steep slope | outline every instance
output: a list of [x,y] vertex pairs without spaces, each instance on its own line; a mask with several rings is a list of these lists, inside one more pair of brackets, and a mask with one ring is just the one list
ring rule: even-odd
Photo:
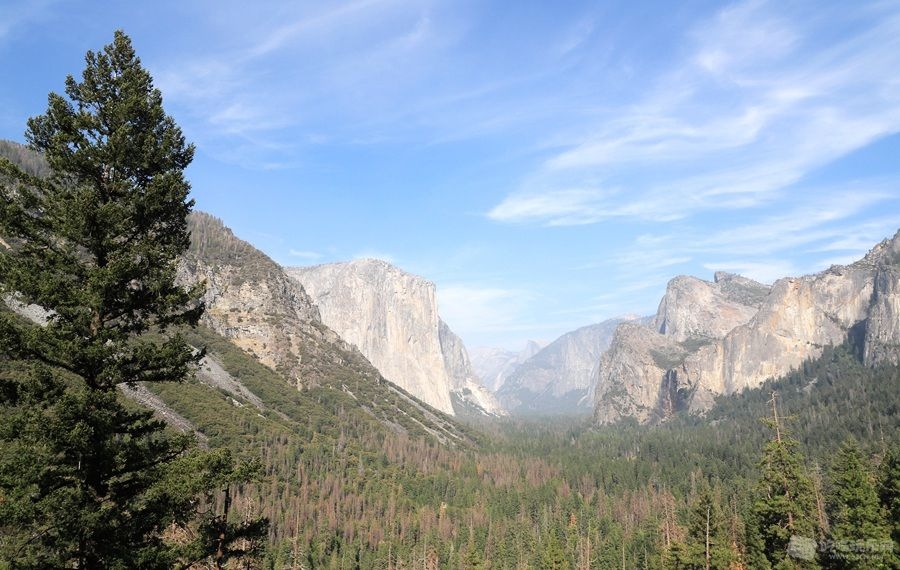
[[[280,375],[296,390],[328,388],[355,394],[364,391],[372,395],[365,400],[357,400],[359,405],[394,429],[407,430],[418,425],[442,440],[452,440],[455,429],[447,419],[416,400],[405,391],[385,381],[376,368],[358,351],[321,322],[318,310],[300,284],[286,274],[277,264],[247,243],[237,238],[218,220],[199,211],[191,216],[192,243],[179,268],[179,277],[184,283],[206,282],[206,311],[201,322]],[[234,387],[220,384],[218,388],[231,392]]]
[[769,291],[768,287],[741,276],[717,271],[713,284],[690,276],[677,276],[669,282],[664,296],[659,306],[654,324],[658,332],[671,337],[678,342],[700,338],[714,339],[723,337],[735,327],[750,320]]
[[[452,391],[461,381],[455,381],[447,361],[453,368],[460,359],[459,355],[445,355],[442,348],[439,318],[434,284],[380,260],[364,259],[347,262],[307,267],[286,268],[287,273],[301,283],[319,308],[323,322],[338,333],[344,340],[358,348],[386,378],[437,409],[449,414],[454,414]],[[470,367],[460,361],[458,375],[475,380]],[[453,346],[464,352],[458,339]]]
[[711,282],[688,276],[679,276],[670,280],[655,317],[645,326],[622,327],[616,334],[609,350],[601,360],[594,377],[595,395],[595,419],[600,423],[609,423],[625,417],[634,417],[641,421],[666,418],[690,404],[692,394],[677,381],[677,374],[669,370],[683,364],[686,358],[728,334],[734,328],[747,322],[755,315],[769,290],[767,286],[734,274],[717,272]]
[[872,298],[865,324],[863,343],[863,356],[865,364],[872,366],[883,363],[900,363],[900,230],[889,240],[884,240],[870,251],[865,258],[857,262],[857,266],[869,267],[874,273]]
[[500,405],[493,393],[488,390],[481,382],[474,370],[462,340],[441,320],[439,326],[439,337],[445,365],[451,379],[451,393],[455,414],[462,416],[468,415],[483,416],[503,416],[507,413]]
[[8,159],[14,164],[30,175],[41,177],[49,176],[50,171],[49,166],[43,155],[35,151],[24,145],[12,141],[4,140],[0,140],[0,156]]
[[706,409],[715,394],[728,394],[757,386],[769,378],[783,375],[809,358],[819,356],[824,346],[841,344],[850,337],[859,345],[867,364],[897,361],[900,335],[897,318],[900,301],[900,271],[896,253],[900,248],[900,231],[892,239],[883,241],[861,260],[849,266],[835,266],[815,275],[778,280],[754,319],[744,325],[736,328],[723,339],[688,358],[681,370],[676,370],[679,382],[696,394],[690,408],[697,410]]
[[[179,279],[186,283],[205,282],[206,292],[203,299],[206,305],[203,324],[227,338],[266,365],[289,378],[301,389],[306,384],[316,384],[321,378],[320,366],[325,362],[341,367],[343,356],[333,349],[342,348],[338,336],[322,325],[317,309],[300,286],[284,274],[276,264],[249,244],[237,238],[219,220],[202,213],[194,213],[190,219],[191,247],[179,266]],[[378,374],[359,357],[353,363],[357,371],[374,381]]]
[[[866,363],[897,362],[900,357],[900,326],[897,319],[900,314],[900,235],[899,231],[892,239],[883,241],[859,261],[848,266],[834,266],[818,274],[778,280],[763,298],[757,286],[729,278],[729,291],[721,291],[725,301],[707,292],[691,295],[668,295],[671,290],[691,280],[681,278],[673,280],[657,316],[658,334],[678,343],[683,350],[678,357],[644,369],[634,363],[646,361],[646,350],[627,335],[616,341],[633,346],[610,349],[610,359],[602,363],[598,377],[598,400],[594,415],[597,423],[607,423],[626,415],[633,415],[642,421],[664,417],[682,408],[696,412],[708,409],[716,395],[733,393],[758,386],[769,378],[780,376],[801,365],[804,360],[820,355],[824,346],[841,344],[849,338],[859,346]],[[693,303],[699,299],[717,299],[713,313],[696,317],[702,309]],[[742,309],[734,303],[750,308],[757,299],[763,299],[750,319],[745,317],[752,311]],[[648,346],[661,342],[655,338]],[[642,332],[644,340],[651,336]]]
[[500,403],[513,413],[551,413],[587,411],[593,407],[590,401],[591,384],[598,361],[609,346],[615,330],[622,319],[611,319],[601,323],[587,326],[563,335],[520,365],[506,380],[497,393]]
[[[195,212],[188,220],[191,233],[191,246],[179,262],[178,279],[184,284],[205,283],[203,324],[224,337],[286,380],[294,390],[307,390],[320,387],[348,392],[367,393],[366,401],[354,396],[361,409],[395,431],[418,433],[421,429],[442,441],[459,440],[458,426],[396,386],[386,382],[378,372],[358,351],[348,345],[322,323],[318,311],[302,288],[270,259],[247,243],[237,238],[219,220],[201,212]],[[200,376],[210,386],[245,400],[262,412],[265,405],[237,381],[223,373],[215,361],[207,360]],[[37,176],[47,175],[48,169],[43,157],[21,145],[0,140],[0,154]],[[41,308],[19,306],[13,296],[2,299],[33,320],[42,316]],[[147,404],[156,403],[139,389],[127,391],[131,396],[141,396]],[[162,408],[156,408],[162,417],[176,417]]]
[[662,386],[665,382],[666,370],[684,360],[687,350],[671,337],[657,332],[650,327],[634,323],[623,323],[616,330],[608,351],[602,355],[594,376],[595,382],[595,404],[594,417],[600,423],[611,423],[627,417],[632,417],[644,422],[660,414],[669,413],[683,405],[679,398],[685,397],[676,393],[674,399],[662,394]]
[[477,347],[471,350],[470,354],[474,371],[488,389],[495,393],[499,390],[507,378],[514,372],[517,367],[533,356],[546,345],[533,340],[527,342],[523,350],[517,352],[495,347]]

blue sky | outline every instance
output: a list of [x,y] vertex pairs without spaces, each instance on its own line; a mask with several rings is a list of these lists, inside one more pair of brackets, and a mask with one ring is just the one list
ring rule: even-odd
[[670,277],[685,273],[711,280],[714,270],[734,271],[767,282],[852,261],[900,227],[900,1],[599,2],[516,2],[453,0],[367,0],[322,2],[198,0],[140,2],[0,0],[0,138],[22,141],[26,118],[45,111],[47,92],[61,92],[66,74],[81,74],[84,53],[110,43],[114,29],[124,29],[163,94],[165,106],[198,149],[188,173],[198,209],[210,212],[283,265],[305,265],[376,256],[436,282],[441,315],[470,347],[485,345],[518,349],[526,339],[551,340],[564,332],[618,315],[653,313]]

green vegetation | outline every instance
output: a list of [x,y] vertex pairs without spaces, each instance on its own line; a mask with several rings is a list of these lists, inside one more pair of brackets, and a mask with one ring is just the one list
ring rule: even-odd
[[[831,466],[830,485],[827,491],[827,504],[830,515],[828,536],[835,546],[864,544],[868,541],[884,544],[891,541],[887,518],[887,505],[880,502],[871,468],[855,440],[849,439],[841,448],[835,456]],[[895,565],[898,561],[892,557],[875,560],[861,556],[849,549],[844,549],[845,556],[826,559],[827,566],[832,568],[861,569],[889,568],[892,561]]]
[[683,364],[688,352],[684,351],[673,347],[672,349],[666,350],[661,350],[651,349],[650,353],[655,365],[663,370],[669,370],[679,367]]
[[[261,413],[247,403],[237,408],[223,393],[199,384],[159,386],[157,391],[211,437],[211,444],[223,444],[246,456],[263,457],[265,477],[260,485],[243,487],[235,501],[236,511],[265,515],[273,521],[266,564],[275,568],[389,567],[486,568],[621,568],[623,558],[626,568],[705,568],[708,550],[710,568],[817,568],[826,555],[844,563],[849,550],[868,543],[874,550],[861,559],[872,567],[891,563],[885,540],[868,536],[869,543],[827,534],[827,521],[837,515],[827,498],[832,487],[832,459],[848,437],[858,440],[867,472],[892,473],[872,480],[883,508],[896,503],[896,470],[889,469],[890,448],[900,442],[900,430],[894,420],[900,401],[900,369],[894,365],[869,369],[857,361],[850,346],[832,349],[787,377],[735,397],[724,398],[704,417],[681,416],[654,428],[628,422],[600,429],[578,421],[543,423],[516,421],[484,426],[478,445],[447,447],[426,434],[399,434],[359,406],[356,399],[336,387],[299,391],[228,344],[200,327],[211,354],[272,408]],[[772,391],[778,392],[779,431],[758,421],[773,416]]]
[[216,218],[204,213],[194,213],[188,220],[191,236],[190,253],[214,267],[233,267],[236,272],[231,277],[231,285],[238,287],[248,281],[263,279],[266,275],[281,271],[279,267],[269,258],[246,242],[238,238]]
[[[183,173],[194,153],[173,121],[162,109],[161,96],[124,35],[120,31],[101,53],[88,52],[81,82],[66,78],[66,97],[51,93],[46,114],[29,119],[26,136],[33,150],[40,152],[50,167],[49,175],[34,167],[27,173],[8,160],[0,160],[0,237],[0,286],[2,293],[49,310],[45,325],[26,322],[3,311],[0,318],[0,559],[16,568],[166,568],[210,556],[217,565],[253,549],[236,545],[265,533],[266,521],[253,520],[233,524],[210,508],[198,514],[196,506],[204,492],[225,487],[226,505],[230,483],[246,481],[248,470],[232,465],[228,451],[201,453],[193,450],[190,438],[165,433],[163,424],[146,411],[123,405],[117,387],[121,383],[179,382],[188,376],[202,356],[169,328],[194,325],[202,312],[199,288],[185,289],[175,285],[176,262],[189,245],[186,217],[192,207]],[[31,158],[13,148],[15,159]]]
[[10,141],[0,140],[0,157],[4,157],[8,159],[20,169],[29,175],[40,178],[46,178],[50,173],[49,167],[46,160],[42,154],[33,150],[26,146]]
[[711,344],[713,340],[709,338],[701,336],[692,336],[679,343],[682,349],[687,353],[694,353],[704,346]]

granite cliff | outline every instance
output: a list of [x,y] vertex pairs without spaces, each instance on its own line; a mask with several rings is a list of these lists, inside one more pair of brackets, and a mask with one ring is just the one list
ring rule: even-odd
[[[186,283],[206,282],[205,309],[202,324],[224,337],[263,364],[277,372],[298,390],[322,388],[339,390],[350,395],[366,413],[373,415],[392,430],[423,429],[443,442],[459,438],[455,426],[444,416],[413,398],[411,394],[389,382],[357,349],[346,342],[322,321],[319,310],[301,285],[272,260],[236,236],[216,218],[196,211],[190,218],[191,246],[179,264],[179,279]],[[218,387],[230,393],[228,387]]]
[[625,417],[634,417],[641,421],[664,418],[688,405],[692,395],[675,381],[676,376],[670,371],[683,364],[687,357],[725,337],[730,331],[752,319],[769,290],[767,286],[737,275],[719,272],[711,282],[688,276],[675,277],[668,284],[655,317],[644,324],[626,323],[617,329],[609,349],[600,360],[594,374],[595,398],[595,419],[601,423],[609,423]]
[[824,346],[854,341],[867,364],[900,361],[900,233],[876,246],[861,260],[848,266],[834,266],[818,274],[778,280],[765,294],[760,285],[741,278],[719,274],[713,285],[691,278],[677,278],[671,281],[656,317],[656,328],[637,331],[621,328],[598,368],[596,421],[604,424],[628,415],[644,421],[662,418],[682,408],[697,412],[707,409],[717,394],[730,394],[752,387],[801,365],[803,361],[820,355]]
[[[323,322],[366,356],[385,378],[437,409],[454,415],[454,393],[461,399],[468,383],[478,383],[461,342],[445,333],[443,345],[434,284],[422,278],[405,272],[383,261],[370,259],[306,267],[286,268],[287,273],[303,286],[319,309]],[[493,414],[499,409],[485,394],[484,408]],[[444,353],[445,344],[450,354]]]
[[[179,279],[186,283],[205,282],[206,290],[203,299],[207,307],[201,322],[223,336],[267,366],[279,372],[301,388],[308,384],[316,384],[321,375],[320,368],[325,361],[341,367],[345,358],[353,359],[357,371],[374,380],[378,373],[364,359],[352,354],[349,346],[342,346],[339,336],[322,324],[318,310],[301,286],[287,276],[277,264],[247,243],[237,238],[219,220],[198,211],[190,217],[191,246],[179,265]],[[347,356],[334,352],[332,348],[340,348]]]
[[450,377],[451,385],[451,396],[456,414],[461,415],[492,416],[497,417],[506,415],[506,411],[501,406],[493,393],[484,386],[475,371],[463,342],[449,327],[446,323],[440,320],[439,329],[440,343],[445,365]]
[[671,280],[661,301],[653,324],[657,331],[679,342],[695,339],[713,339],[722,338],[735,327],[750,320],[756,312],[769,290],[766,286],[741,276],[717,271],[712,283],[690,276],[678,276]]

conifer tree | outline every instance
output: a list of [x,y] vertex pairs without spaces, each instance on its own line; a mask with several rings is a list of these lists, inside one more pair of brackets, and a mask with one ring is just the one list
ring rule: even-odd
[[542,548],[540,558],[540,567],[549,570],[569,570],[571,565],[562,543],[555,529],[548,528],[545,543],[541,545]]
[[[191,445],[189,438],[170,436],[151,414],[123,401],[116,388],[122,383],[180,381],[189,376],[203,354],[193,349],[172,329],[195,324],[202,312],[201,287],[183,288],[175,283],[177,259],[190,245],[186,219],[193,205],[183,173],[195,151],[162,107],[162,98],[124,33],[116,32],[113,43],[98,52],[88,52],[81,81],[67,77],[64,96],[51,93],[46,114],[28,120],[27,138],[32,148],[44,154],[52,175],[39,179],[24,173],[7,160],[0,163],[0,294],[44,309],[47,321],[39,326],[4,311],[0,316],[0,524],[0,557],[17,567],[134,568],[170,567],[177,552],[163,537],[164,528],[189,520],[198,484],[181,464],[182,479],[172,473]],[[190,458],[198,468],[216,470],[209,478],[218,484],[236,470],[194,454]]]
[[891,544],[890,533],[872,475],[856,441],[851,439],[845,442],[835,457],[830,474],[830,485],[828,495],[828,510],[830,521],[829,548],[825,549],[823,560],[828,567],[852,570],[865,569],[890,568],[890,549],[885,546]]
[[880,467],[878,490],[880,502],[887,513],[891,526],[891,535],[896,548],[900,548],[900,447],[895,447],[887,451]]
[[[761,476],[757,486],[757,499],[753,505],[751,516],[756,527],[752,533],[756,539],[749,541],[748,547],[755,546],[762,548],[762,554],[770,565],[775,569],[818,568],[814,548],[804,556],[795,556],[788,550],[793,540],[813,543],[818,534],[814,487],[803,465],[803,456],[796,448],[798,443],[785,434],[778,415],[776,394],[772,394],[773,417],[769,424],[775,432],[775,438],[765,445],[760,463]],[[760,553],[750,553],[751,559]]]
[[687,570],[728,570],[737,559],[729,544],[725,515],[718,500],[710,489],[702,489],[691,506],[685,540],[682,544],[675,544],[671,554],[671,562],[668,567]]

